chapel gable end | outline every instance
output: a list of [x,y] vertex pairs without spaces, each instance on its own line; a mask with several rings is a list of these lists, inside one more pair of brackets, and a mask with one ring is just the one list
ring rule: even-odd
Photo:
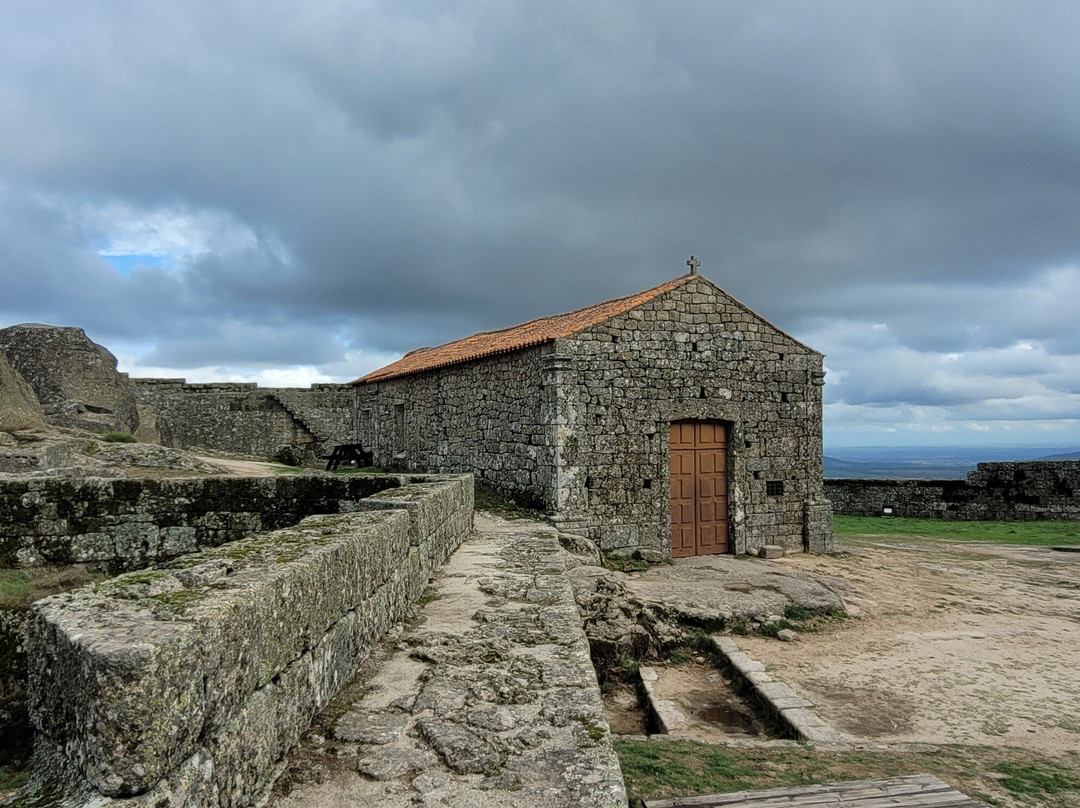
[[654,297],[638,306],[574,335],[578,339],[616,342],[625,338],[627,328],[641,322],[641,332],[671,331],[685,332],[685,336],[675,336],[679,339],[692,340],[695,332],[707,338],[727,333],[754,343],[757,349],[770,349],[775,352],[820,357],[820,353],[794,338],[706,278],[696,275],[680,285]]

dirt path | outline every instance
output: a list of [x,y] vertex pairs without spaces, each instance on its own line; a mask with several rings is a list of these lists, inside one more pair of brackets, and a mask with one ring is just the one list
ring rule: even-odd
[[785,567],[826,577],[858,616],[789,644],[761,637],[738,637],[740,646],[817,705],[819,714],[852,740],[1009,745],[1047,753],[1080,750],[1080,586],[1080,555],[1036,548],[962,544],[885,544],[857,543],[836,557],[795,556],[782,559]]
[[198,458],[204,462],[234,476],[251,477],[272,476],[283,473],[281,464],[264,461],[247,460],[199,455]]

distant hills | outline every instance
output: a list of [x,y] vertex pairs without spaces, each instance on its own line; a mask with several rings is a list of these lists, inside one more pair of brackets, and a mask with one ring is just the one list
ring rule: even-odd
[[831,449],[824,459],[824,474],[825,478],[914,479],[962,479],[981,462],[1021,461],[1026,460],[1080,460],[1080,452],[1069,447],[1033,448],[1011,447],[851,447]]
[[1072,452],[1052,455],[1040,458],[1042,460],[1080,460],[1080,451]]

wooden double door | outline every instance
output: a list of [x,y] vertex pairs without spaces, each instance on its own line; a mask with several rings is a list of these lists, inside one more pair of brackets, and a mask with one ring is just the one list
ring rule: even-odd
[[728,552],[727,424],[722,422],[708,421],[680,421],[670,423],[670,483],[671,557],[684,557]]

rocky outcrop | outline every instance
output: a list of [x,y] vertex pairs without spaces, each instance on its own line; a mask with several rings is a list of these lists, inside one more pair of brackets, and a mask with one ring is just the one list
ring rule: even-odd
[[144,476],[148,474],[201,473],[215,473],[219,470],[189,453],[152,444],[99,441],[98,435],[80,430],[53,427],[8,431],[0,431],[0,486],[6,481],[20,479],[107,477],[111,478]]
[[44,415],[31,387],[7,361],[4,355],[0,352],[0,433],[39,427],[44,425]]
[[135,396],[126,376],[117,371],[117,360],[108,350],[90,340],[82,329],[38,324],[23,324],[0,329],[0,352],[11,366],[29,383],[42,407],[46,421],[53,425],[83,429],[100,433],[111,431],[135,432],[139,424]]

